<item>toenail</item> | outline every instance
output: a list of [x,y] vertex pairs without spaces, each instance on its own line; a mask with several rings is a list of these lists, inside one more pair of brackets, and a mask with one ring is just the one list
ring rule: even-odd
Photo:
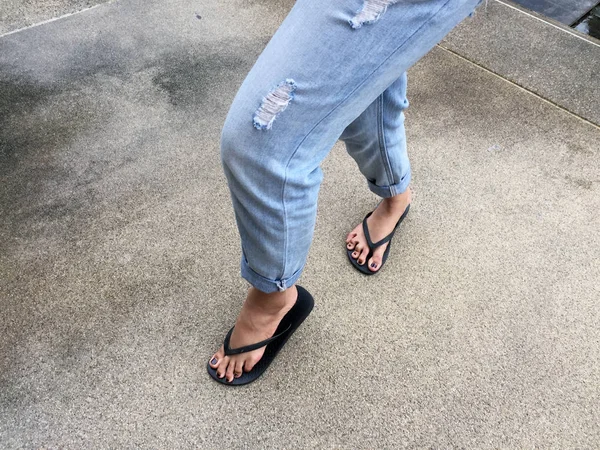
[[213,365],[215,365],[218,361],[219,360],[215,357],[213,357],[213,359],[209,362]]
[[372,268],[376,268],[377,266],[377,264],[376,263],[372,263],[371,266]]

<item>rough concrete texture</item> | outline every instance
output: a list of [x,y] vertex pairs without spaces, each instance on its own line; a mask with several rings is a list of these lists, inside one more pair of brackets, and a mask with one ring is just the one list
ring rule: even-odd
[[37,0],[0,0],[0,35],[14,30],[26,27],[61,16],[77,12],[91,7],[95,5],[116,0],[45,0],[41,1]]
[[470,60],[598,125],[600,125],[600,61],[600,43],[592,38],[561,25],[557,27],[511,6],[511,4],[492,0],[485,7],[485,2],[478,9],[471,21],[465,21],[453,30],[441,43],[443,47],[453,51]]
[[593,7],[597,5],[597,0],[514,0],[514,2],[520,5],[524,8],[553,19],[569,26],[576,22],[590,11]]
[[2,448],[397,448],[594,448],[600,440],[600,314],[598,309],[600,270],[600,172],[597,128],[438,47],[409,72],[408,136],[414,173],[414,202],[383,272],[372,278],[359,275],[346,260],[343,237],[377,202],[340,142],[326,160],[314,242],[301,283],[315,295],[316,307],[259,383],[231,390],[210,380],[204,365],[233,322],[248,285],[239,277],[239,240],[218,152],[221,126],[238,87],[291,5],[258,1],[154,2],[129,0],[102,7],[0,39],[0,178],[0,439]]

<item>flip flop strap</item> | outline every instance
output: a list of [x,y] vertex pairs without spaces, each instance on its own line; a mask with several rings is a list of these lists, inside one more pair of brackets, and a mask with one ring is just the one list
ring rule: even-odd
[[224,350],[226,356],[234,355],[249,352],[255,350],[267,345],[272,342],[279,338],[289,331],[292,325],[291,322],[286,329],[280,333],[257,343],[233,349],[231,349],[229,345],[231,336],[234,329],[234,327],[232,327],[225,337],[224,344]]
[[371,210],[365,217],[362,224],[363,226],[363,231],[370,249],[373,250],[378,247],[390,241],[392,238],[396,230],[398,224],[397,223],[392,232],[379,241],[375,243],[372,242],[368,228],[367,223],[367,218],[372,214]]

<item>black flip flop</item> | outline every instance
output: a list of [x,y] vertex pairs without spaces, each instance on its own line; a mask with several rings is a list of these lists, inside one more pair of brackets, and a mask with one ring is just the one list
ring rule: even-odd
[[294,305],[282,319],[275,332],[272,337],[257,343],[242,347],[233,349],[229,345],[230,338],[234,328],[229,331],[224,340],[224,348],[226,356],[234,355],[249,352],[260,348],[266,346],[265,352],[259,361],[249,372],[243,372],[239,378],[234,378],[232,382],[227,381],[225,377],[221,378],[217,376],[216,369],[213,369],[207,362],[207,369],[210,376],[219,383],[231,386],[237,386],[247,384],[252,382],[259,378],[266,370],[281,349],[294,332],[308,316],[312,310],[314,305],[314,300],[310,293],[305,289],[300,286],[296,285],[298,293],[297,299]]
[[[391,246],[391,240],[400,224],[404,219],[408,213],[411,204],[409,204],[395,226],[392,232],[378,242],[374,243],[372,242],[367,225],[367,218],[370,217],[373,211],[369,212],[362,221],[363,231],[369,247],[369,252],[363,265],[358,264],[357,260],[352,257],[352,253],[356,250],[346,248],[348,258],[355,268],[364,274],[369,275],[373,275],[380,272],[388,257]],[[376,248],[386,243],[387,241],[389,243],[384,252],[381,265],[378,270],[372,271],[367,267],[369,259],[371,258]]]

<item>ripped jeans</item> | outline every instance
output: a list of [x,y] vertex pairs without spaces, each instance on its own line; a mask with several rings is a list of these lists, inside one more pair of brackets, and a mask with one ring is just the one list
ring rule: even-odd
[[482,0],[297,0],[293,7],[251,69],[233,100],[221,133],[221,157],[231,196],[242,247],[241,274],[251,285],[266,293],[285,290],[297,281],[305,265],[315,226],[318,192],[322,178],[321,163],[338,139],[342,140],[367,181],[369,189],[380,197],[391,197],[407,190],[411,174],[406,148],[403,110],[409,105],[406,96],[407,70],[438,43],[454,27],[473,12]]

